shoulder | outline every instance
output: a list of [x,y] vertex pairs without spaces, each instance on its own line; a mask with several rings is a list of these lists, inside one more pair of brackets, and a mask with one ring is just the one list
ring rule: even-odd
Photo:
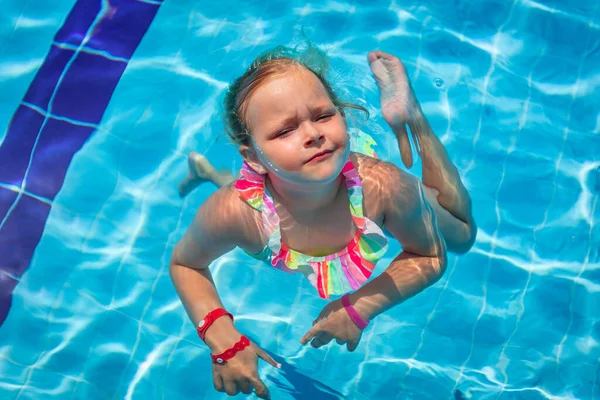
[[204,268],[217,258],[238,246],[247,249],[254,249],[261,245],[253,243],[262,238],[259,222],[255,215],[256,211],[243,201],[233,186],[225,186],[213,193],[199,208],[189,228],[173,250],[172,262],[196,268]]
[[248,238],[257,237],[257,230],[260,225],[260,212],[254,209],[243,200],[238,191],[233,185],[228,185],[220,188],[207,199],[198,210],[196,216],[196,220],[207,227],[211,227],[212,232],[227,236],[237,244],[243,247],[247,244]]

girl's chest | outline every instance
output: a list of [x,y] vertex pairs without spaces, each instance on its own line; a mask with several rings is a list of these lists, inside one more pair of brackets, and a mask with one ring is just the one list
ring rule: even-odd
[[[342,197],[334,206],[322,211],[314,213],[309,217],[294,216],[279,209],[281,240],[288,248],[312,256],[324,256],[339,252],[348,246],[357,234],[358,229],[354,221],[346,191],[342,190]],[[377,211],[378,207],[366,197],[363,201],[363,215],[382,227],[383,215]]]
[[313,256],[323,256],[335,253],[343,249],[352,241],[357,229],[349,209],[338,208],[329,212],[318,213],[308,218],[299,218],[284,214],[281,219],[280,225],[281,239],[286,246],[301,253]]

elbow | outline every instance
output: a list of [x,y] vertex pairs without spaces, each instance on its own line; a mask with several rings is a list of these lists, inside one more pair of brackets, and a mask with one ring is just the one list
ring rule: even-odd
[[175,270],[176,266],[180,265],[179,260],[179,255],[178,257],[179,252],[178,248],[178,244],[176,244],[173,249],[169,262],[169,271],[171,274],[174,268]]
[[177,244],[174,248],[171,255],[168,266],[169,272],[170,277],[172,282],[175,282],[177,276],[181,271],[182,267],[185,267],[185,264],[181,261],[179,245]]
[[169,263],[168,267],[169,272],[169,276],[172,282],[175,283],[177,273],[181,266],[176,261],[174,257],[172,256]]
[[188,269],[197,270],[203,270],[207,268],[207,265],[198,263],[192,263],[186,260],[186,257],[182,256],[183,249],[178,243],[174,248],[170,258],[169,265],[169,274],[172,280],[179,273]]

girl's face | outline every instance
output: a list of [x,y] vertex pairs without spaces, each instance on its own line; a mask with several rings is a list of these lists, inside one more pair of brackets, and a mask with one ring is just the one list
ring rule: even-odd
[[[248,100],[246,112],[246,123],[258,152],[285,175],[285,179],[299,183],[306,182],[314,183],[331,181],[339,175],[348,156],[349,144],[346,122],[329,97],[326,90],[316,76],[311,72],[303,68],[269,81],[258,88]],[[277,177],[283,177],[268,166],[263,165]]]

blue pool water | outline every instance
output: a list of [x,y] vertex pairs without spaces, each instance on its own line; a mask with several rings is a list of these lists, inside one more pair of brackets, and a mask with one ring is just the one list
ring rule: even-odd
[[[223,303],[236,317],[236,326],[284,365],[281,371],[260,363],[260,374],[276,399],[600,399],[600,241],[598,197],[600,182],[600,2],[470,0],[461,2],[381,1],[274,2],[89,0],[46,2],[3,1],[0,24],[0,274],[2,309],[7,312],[0,328],[0,399],[228,399],[213,389],[208,349],[198,340],[169,279],[167,265],[173,246],[188,226],[198,206],[215,190],[206,184],[182,201],[177,195],[176,184],[185,174],[187,152],[199,150],[219,167],[237,170],[242,162],[222,131],[219,106],[226,87],[263,49],[299,43],[301,29],[331,56],[334,83],[346,97],[367,107],[373,116],[364,129],[376,136],[380,156],[401,166],[398,150],[377,109],[378,93],[367,64],[366,53],[375,47],[396,54],[406,62],[416,93],[436,133],[441,137],[472,196],[479,229],[476,245],[466,256],[450,255],[448,271],[436,285],[373,321],[354,354],[334,343],[317,350],[298,343],[325,303],[304,278],[271,270],[235,249],[210,266]],[[394,243],[374,274],[380,274],[401,249]],[[18,179],[12,175],[25,159]],[[131,34],[123,25],[134,22]],[[139,33],[139,44],[128,39]],[[420,175],[420,163],[410,171]],[[48,177],[60,165],[63,172]]]

